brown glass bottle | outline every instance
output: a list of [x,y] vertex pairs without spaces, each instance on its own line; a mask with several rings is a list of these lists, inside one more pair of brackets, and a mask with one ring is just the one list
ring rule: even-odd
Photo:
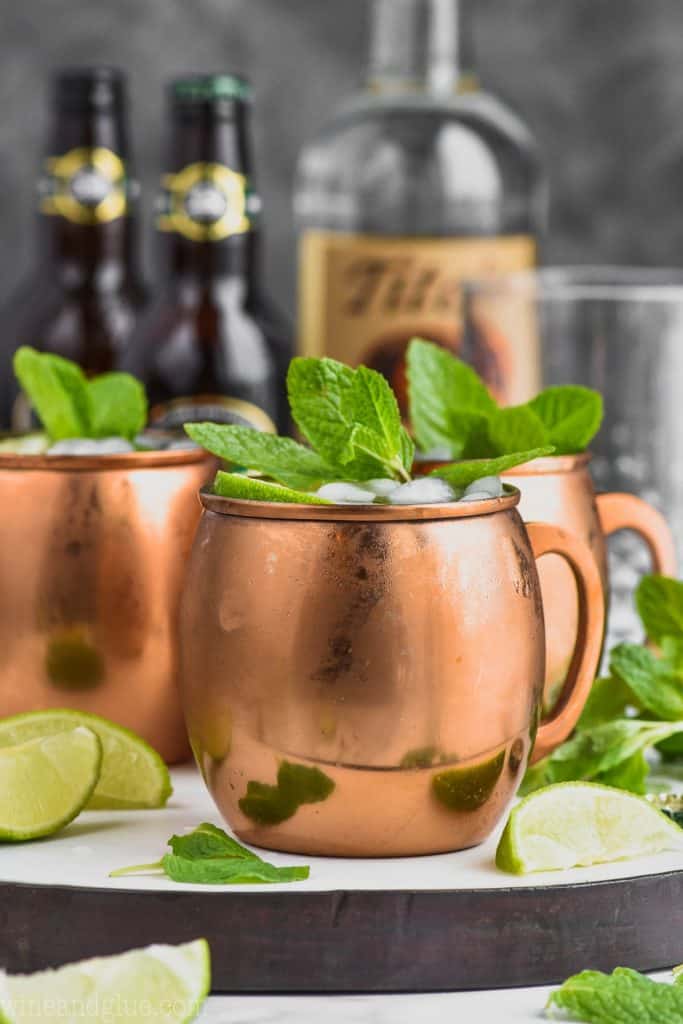
[[282,428],[287,424],[284,380],[289,354],[286,333],[261,291],[258,262],[260,200],[255,192],[249,135],[250,88],[244,80],[234,75],[195,75],[172,82],[168,91],[170,123],[168,153],[156,220],[162,257],[162,281],[149,310],[141,320],[131,342],[129,369],[145,379],[151,404],[150,422],[155,426],[180,427],[183,422],[208,419],[271,429],[273,423]]
[[125,79],[121,71],[109,67],[63,69],[56,73],[52,82],[49,132],[39,185],[39,260],[35,271],[19,288],[0,315],[3,328],[0,343],[0,427],[24,430],[30,427],[30,410],[18,393],[11,365],[14,350],[23,343],[76,360],[89,374],[120,368],[126,343],[146,297],[137,259],[135,213],[137,186],[131,176]]

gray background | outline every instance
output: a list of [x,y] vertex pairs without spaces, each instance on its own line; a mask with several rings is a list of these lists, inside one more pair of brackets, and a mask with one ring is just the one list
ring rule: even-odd
[[[300,143],[318,129],[338,97],[352,89],[360,78],[367,42],[367,0],[18,0],[0,0],[3,30],[0,48],[0,296],[10,290],[31,259],[33,190],[44,123],[45,78],[49,68],[61,63],[109,62],[129,70],[134,103],[133,142],[143,185],[146,263],[151,269],[150,208],[159,166],[162,80],[183,71],[232,69],[248,74],[257,88],[255,135],[260,185],[266,205],[268,279],[272,293],[291,310],[295,275],[290,200],[293,167]],[[472,0],[479,71],[485,87],[505,97],[530,123],[544,150],[552,188],[552,225],[545,258],[555,261],[602,261],[681,265],[683,258],[683,4],[680,0]]]

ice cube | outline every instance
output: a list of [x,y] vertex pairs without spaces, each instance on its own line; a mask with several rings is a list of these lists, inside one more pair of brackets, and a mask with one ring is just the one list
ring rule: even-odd
[[372,479],[364,482],[362,486],[368,490],[370,490],[378,497],[387,497],[400,486],[396,480],[385,478]]
[[168,443],[165,450],[195,450],[201,448],[198,444],[188,437],[184,438],[179,438]]
[[426,451],[418,452],[415,459],[416,462],[453,461],[453,454],[451,448],[446,445],[434,447]]
[[464,494],[460,501],[463,502],[472,502],[484,500],[491,500],[492,496],[486,491],[471,491],[471,492]]
[[465,496],[474,493],[486,493],[488,497],[495,498],[502,496],[503,492],[503,486],[499,476],[487,476],[479,479],[470,484],[465,490]]
[[391,504],[404,505],[417,505],[450,502],[454,501],[456,497],[455,492],[445,480],[437,477],[425,477],[413,480],[398,487],[390,494],[388,499]]
[[356,484],[347,482],[339,481],[340,482],[329,483],[321,486],[316,493],[320,497],[337,504],[369,504],[374,502],[376,496],[374,492]]
[[47,455],[87,456],[126,453],[131,452],[135,449],[127,440],[121,437],[111,437],[105,439],[71,438],[57,442],[48,449]]

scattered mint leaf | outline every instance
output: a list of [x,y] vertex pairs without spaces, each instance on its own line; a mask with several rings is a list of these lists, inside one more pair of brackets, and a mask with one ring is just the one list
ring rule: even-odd
[[332,465],[343,465],[343,477],[350,481],[363,481],[374,477],[385,476],[406,480],[410,478],[412,459],[411,445],[401,424],[397,402],[390,387],[382,375],[364,366],[354,370],[332,359],[315,359],[298,357],[291,361],[287,381],[290,405],[293,417],[302,433],[321,456]]
[[331,467],[317,453],[289,438],[259,432],[247,427],[230,426],[207,422],[185,424],[185,431],[191,439],[213,454],[229,463],[262,473],[287,487],[297,490],[317,489],[321,484],[339,479],[343,471]]
[[[454,458],[478,454],[466,449],[473,435],[480,437],[490,416],[496,412],[497,404],[475,371],[469,366],[438,345],[419,339],[413,339],[407,350],[407,371],[411,420],[418,444],[424,450],[446,446],[450,448]],[[481,455],[491,454],[482,450]]]
[[260,824],[268,825],[277,824],[293,816],[301,805],[321,802],[331,795],[335,787],[333,780],[319,769],[283,760],[278,768],[277,785],[252,780],[248,781],[246,795],[239,800],[239,807],[245,815]]
[[648,575],[641,580],[635,592],[636,606],[648,637],[656,643],[660,643],[666,636],[677,637],[683,636],[683,582],[672,578],[659,575]]
[[208,822],[203,822],[192,832],[185,835],[173,835],[168,843],[174,855],[190,860],[223,857],[228,857],[246,859],[253,859],[254,855],[252,851],[243,846],[230,836],[222,829]]
[[650,766],[647,760],[644,750],[639,750],[612,768],[600,774],[600,783],[604,785],[623,789],[636,794],[643,795],[647,792],[646,780],[650,771]]
[[569,740],[528,769],[520,791],[520,795],[526,795],[546,785],[558,782],[575,781],[593,781],[602,783],[606,773],[613,773],[616,768],[638,753],[672,736],[683,733],[683,722],[666,722],[637,719],[619,719],[578,732]]
[[176,882],[197,884],[239,884],[284,883],[304,880],[309,877],[310,870],[308,866],[294,867],[276,867],[255,857],[244,859],[213,858],[197,860],[192,860],[166,853],[162,860],[163,869],[167,876]]
[[672,673],[666,662],[658,657],[646,647],[623,643],[613,649],[610,658],[610,672],[626,684],[634,695],[641,708],[651,713],[655,718],[667,721],[676,721],[683,718],[683,678]]
[[517,406],[499,410],[492,416],[488,426],[489,439],[492,449],[500,454],[506,454],[548,446],[551,444],[548,432],[538,416],[528,406]]
[[147,421],[148,406],[144,385],[129,373],[113,372],[100,375],[90,380],[87,384],[90,402],[90,436],[97,438],[119,436],[132,440],[144,427]]
[[551,994],[546,1007],[546,1015],[554,1017],[553,1010],[557,1009],[569,1014],[571,1019],[589,1024],[683,1024],[683,990],[679,985],[656,982],[629,968],[617,968],[609,975],[596,971],[584,971],[571,977],[557,990]]
[[122,877],[128,875],[163,871],[172,881],[197,884],[231,884],[282,883],[303,880],[309,877],[309,866],[277,867],[263,860],[256,854],[236,841],[221,828],[206,822],[187,835],[173,835],[168,843],[172,850],[155,863],[136,865],[111,872],[109,877]]
[[584,451],[597,433],[601,425],[603,414],[603,397],[596,391],[580,386],[559,386],[545,389],[529,402],[528,406],[538,417],[548,432],[548,442],[554,445],[558,454],[570,454]]
[[41,353],[27,346],[22,346],[16,351],[13,364],[16,377],[45,429],[53,441],[76,437],[90,437],[91,407],[87,381],[81,369],[70,361],[49,353]]
[[637,706],[636,700],[627,684],[621,679],[609,676],[596,679],[593,684],[587,701],[577,724],[578,731],[600,725],[615,718],[624,718],[628,706]]
[[496,476],[514,467],[540,457],[552,454],[554,449],[548,446],[525,451],[521,451],[493,458],[462,461],[439,467],[429,474],[446,480],[452,487],[459,488],[466,487],[477,480],[487,476]]
[[329,505],[330,502],[313,494],[288,488],[276,483],[248,477],[243,475],[219,471],[216,475],[213,486],[213,492],[220,496],[245,500],[316,505]]

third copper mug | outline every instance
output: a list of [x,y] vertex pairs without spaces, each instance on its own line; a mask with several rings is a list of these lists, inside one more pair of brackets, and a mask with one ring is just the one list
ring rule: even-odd
[[[412,855],[456,850],[482,842],[500,820],[518,788],[535,738],[535,757],[548,752],[572,731],[594,678],[602,643],[604,612],[600,575],[588,547],[553,524],[524,524],[518,512],[519,491],[511,487],[501,499],[427,506],[311,506],[242,501],[202,494],[204,510],[191,556],[181,611],[181,693],[192,747],[207,785],[221,813],[242,839],[257,846],[311,854],[354,856]],[[575,654],[559,701],[551,716],[538,727],[545,668],[544,612],[535,559],[552,552],[564,557],[576,579],[579,597]],[[564,609],[555,603],[547,609],[548,619],[564,616]]]

